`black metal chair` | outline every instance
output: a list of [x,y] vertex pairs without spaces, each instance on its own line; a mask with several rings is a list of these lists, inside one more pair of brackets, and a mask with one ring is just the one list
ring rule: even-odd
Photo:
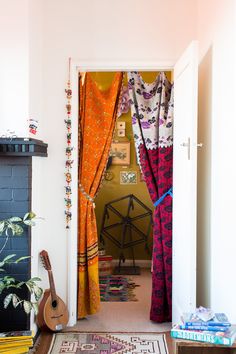
[[[151,231],[152,221],[152,210],[143,203],[134,195],[130,194],[105,204],[100,235],[100,242],[105,245],[105,238],[109,239],[113,243],[117,246],[120,251],[119,258],[119,265],[115,269],[114,274],[140,274],[140,268],[135,265],[134,246],[143,243],[145,244],[145,249],[149,254],[148,239]],[[125,262],[124,250],[130,248],[132,253],[133,266],[131,267],[121,266],[121,262]],[[137,226],[134,222],[143,218],[147,219],[146,225],[147,229],[146,233]],[[117,222],[111,222],[111,212],[116,216]],[[139,211],[134,212],[136,202],[139,207]],[[119,202],[122,202],[122,206],[119,206]]]

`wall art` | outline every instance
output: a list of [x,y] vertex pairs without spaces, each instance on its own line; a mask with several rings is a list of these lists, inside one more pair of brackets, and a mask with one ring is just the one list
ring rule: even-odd
[[112,164],[115,165],[130,165],[130,142],[113,142],[111,145],[111,151],[110,155],[112,156]]
[[120,171],[120,184],[137,184],[137,172],[135,171]]

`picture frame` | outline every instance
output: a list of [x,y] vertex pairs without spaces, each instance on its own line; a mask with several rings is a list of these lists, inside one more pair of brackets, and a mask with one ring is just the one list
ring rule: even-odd
[[120,129],[125,130],[126,128],[126,122],[124,121],[118,121],[117,124],[117,129],[119,130]]
[[118,129],[117,132],[117,136],[120,137],[125,137],[125,129]]
[[137,184],[137,171],[120,171],[120,184],[124,185]]
[[111,144],[111,148],[112,164],[115,165],[130,165],[130,142],[128,141],[126,142],[114,142]]

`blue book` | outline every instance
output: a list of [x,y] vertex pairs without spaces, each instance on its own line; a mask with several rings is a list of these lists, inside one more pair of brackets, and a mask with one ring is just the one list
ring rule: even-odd
[[226,327],[230,327],[231,325],[227,317],[224,313],[215,313],[215,315],[211,320],[207,321],[203,321],[193,313],[185,313],[184,315],[183,313],[182,320],[183,324],[189,326],[196,326],[194,325],[201,326],[211,326]]
[[235,340],[236,336],[236,326],[232,326],[227,329],[227,331],[223,332],[208,331],[192,330],[188,330],[182,329],[181,330],[180,325],[174,325],[172,329],[171,330],[171,337],[178,339],[182,339],[187,340],[203,342],[219,345],[232,346]]
[[180,325],[180,329],[191,330],[197,330],[208,331],[223,332],[227,331],[229,327],[227,326],[221,326],[221,327],[217,325],[212,325],[212,326],[207,323],[205,323],[198,325],[196,325],[198,324],[193,322],[193,324],[192,325],[188,325],[186,322],[184,325]]
[[226,327],[226,328],[231,326],[231,323],[229,322],[225,322],[209,321],[205,322],[203,321],[187,321],[183,323],[187,326],[209,326],[222,327]]

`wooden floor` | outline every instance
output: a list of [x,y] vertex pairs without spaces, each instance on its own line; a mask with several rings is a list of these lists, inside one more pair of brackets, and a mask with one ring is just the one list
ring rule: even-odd
[[39,334],[39,336],[36,341],[33,348],[31,350],[29,354],[47,354],[48,350],[49,350],[53,334],[54,333],[48,332],[43,332]]

